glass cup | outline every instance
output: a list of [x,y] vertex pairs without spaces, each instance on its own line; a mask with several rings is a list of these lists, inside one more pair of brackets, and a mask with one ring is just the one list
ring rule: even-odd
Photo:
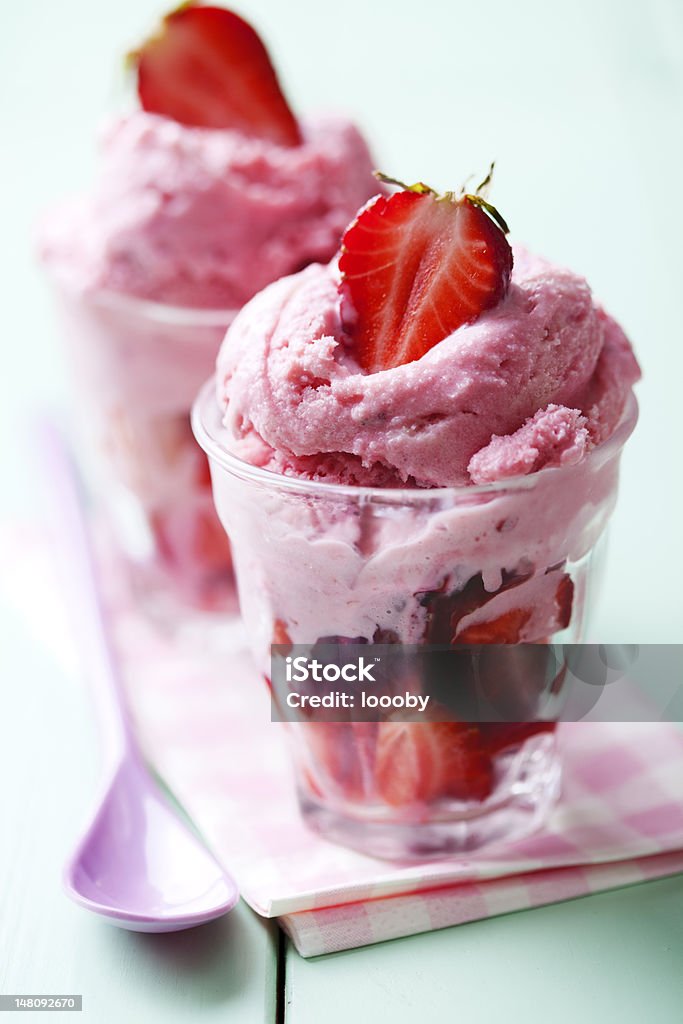
[[214,511],[207,460],[193,438],[190,423],[191,404],[199,386],[213,370],[218,349],[236,311],[176,307],[109,292],[80,295],[58,285],[56,295],[60,323],[72,372],[80,452],[89,483],[118,549],[125,555],[137,593],[159,610],[168,597],[202,608],[217,608],[229,601],[232,583],[230,545]]
[[[245,463],[231,454],[211,381],[201,391],[193,409],[193,429],[209,458],[216,508],[231,541],[241,608],[252,650],[262,674],[270,681],[271,644],[392,643],[450,645],[571,643],[582,641],[598,572],[600,542],[616,500],[620,454],[637,420],[637,403],[632,396],[614,434],[576,466],[555,468],[489,485],[436,489],[380,489],[313,482],[282,476]],[[523,836],[541,825],[558,797],[561,769],[553,719],[534,719],[534,674],[519,679],[525,648],[517,647],[507,675],[498,671],[495,680],[500,699],[509,703],[505,721],[480,723],[408,721],[398,712],[381,721],[301,721],[287,724],[301,809],[307,823],[326,837],[372,855],[397,859],[436,856]]]

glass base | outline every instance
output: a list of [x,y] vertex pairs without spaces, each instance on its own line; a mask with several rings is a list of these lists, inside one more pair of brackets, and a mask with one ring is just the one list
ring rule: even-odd
[[479,806],[455,801],[440,801],[421,810],[354,806],[334,807],[309,792],[299,791],[300,808],[307,825],[324,838],[371,856],[391,860],[415,860],[436,859],[456,854],[473,852],[496,842],[518,840],[531,834],[543,825],[559,796],[561,784],[561,763],[555,736],[545,734],[527,741],[521,749],[500,760],[501,779],[491,797]]

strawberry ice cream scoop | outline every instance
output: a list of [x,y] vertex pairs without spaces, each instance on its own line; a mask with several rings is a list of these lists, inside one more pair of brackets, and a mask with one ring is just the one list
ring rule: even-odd
[[630,344],[617,324],[598,307],[586,282],[577,275],[516,248],[510,286],[504,299],[471,323],[460,326],[418,359],[377,372],[366,372],[357,361],[348,331],[354,312],[341,304],[337,263],[312,267],[266,288],[241,312],[226,336],[218,360],[218,395],[238,456],[290,475],[375,486],[454,486],[491,481],[551,466],[573,464],[614,430],[639,371]]
[[237,308],[271,281],[315,261],[327,261],[337,249],[340,235],[356,210],[376,190],[368,146],[354,125],[341,117],[322,117],[301,123],[302,143],[287,147],[237,131],[189,126],[142,109],[109,123],[101,136],[101,171],[93,191],[59,206],[45,219],[40,234],[41,253],[60,281],[75,291],[107,290],[179,306]]
[[468,471],[473,482],[479,484],[530,473],[550,465],[574,465],[582,458],[590,443],[587,421],[577,410],[550,404],[546,409],[540,410],[513,434],[506,436],[494,436],[488,445],[475,454],[468,465]]

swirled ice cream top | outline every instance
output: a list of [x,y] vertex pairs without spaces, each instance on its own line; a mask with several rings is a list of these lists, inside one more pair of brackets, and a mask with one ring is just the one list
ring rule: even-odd
[[376,191],[368,147],[354,124],[337,116],[313,118],[301,123],[302,144],[287,147],[232,131],[190,127],[163,116],[139,110],[110,121],[102,131],[100,173],[92,191],[61,204],[43,220],[39,241],[41,254],[62,284],[81,291],[102,289],[176,305],[231,308],[239,306],[274,279],[293,272],[313,261],[327,261],[337,249],[340,235],[360,204]]
[[332,482],[380,486],[451,486],[486,482],[580,460],[588,449],[606,439],[616,426],[639,370],[629,342],[618,324],[597,304],[585,279],[514,246],[514,266],[508,294],[497,306],[452,332],[419,359],[379,372],[366,372],[357,364],[341,313],[337,262],[314,266],[269,286],[244,308],[226,335],[217,363],[217,391],[234,454],[279,473]]

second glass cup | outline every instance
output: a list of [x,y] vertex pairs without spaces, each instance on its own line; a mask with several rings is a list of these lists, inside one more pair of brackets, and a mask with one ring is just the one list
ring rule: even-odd
[[[258,668],[270,682],[271,644],[407,644],[460,645],[577,642],[582,639],[596,579],[597,552],[616,499],[620,454],[638,416],[632,397],[614,434],[576,466],[549,469],[496,484],[455,488],[389,490],[321,483],[282,476],[248,464],[232,455],[211,381],[202,390],[193,409],[193,430],[209,457],[217,512],[231,539],[241,609]],[[509,707],[504,722],[408,721],[398,712],[381,721],[299,721],[288,726],[301,809],[307,823],[327,837],[373,855],[392,858],[436,856],[526,834],[542,824],[558,795],[561,769],[553,719],[535,720],[534,676],[521,677],[517,660],[516,675],[500,673],[495,683]]]
[[72,371],[81,453],[96,500],[130,568],[139,593],[147,600],[165,605],[172,594],[200,608],[219,608],[229,599],[232,583],[230,545],[214,511],[207,460],[191,435],[190,410],[197,389],[213,368],[217,351],[236,310],[173,307],[113,293],[74,294],[59,285],[56,294],[61,327]]

